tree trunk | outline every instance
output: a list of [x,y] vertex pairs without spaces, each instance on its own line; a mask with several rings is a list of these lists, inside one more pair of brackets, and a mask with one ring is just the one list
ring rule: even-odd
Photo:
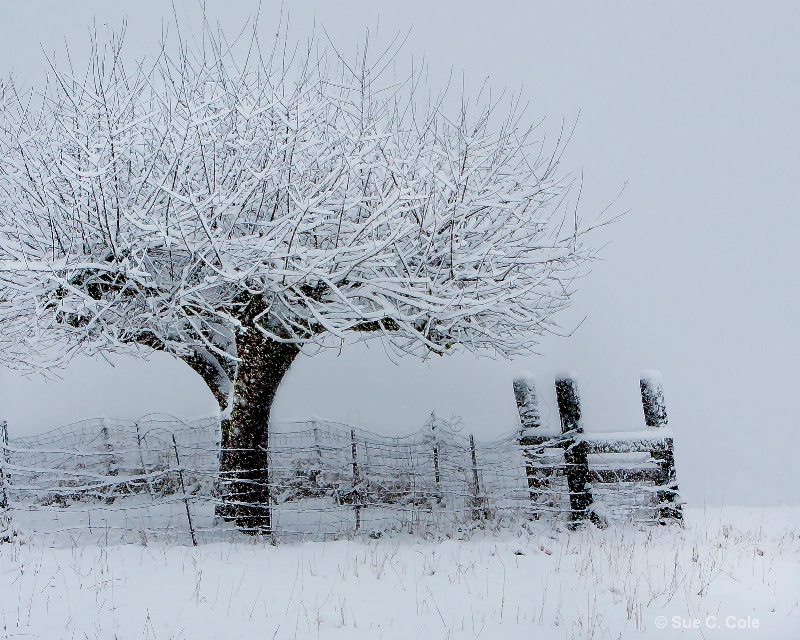
[[255,328],[251,327],[237,336],[236,347],[240,360],[234,386],[234,398],[230,418],[222,422],[222,453],[220,462],[222,503],[216,513],[227,519],[234,520],[239,528],[249,533],[263,534],[272,532],[270,501],[268,448],[269,422],[272,403],[282,380],[300,351],[297,345],[277,342],[265,336]]

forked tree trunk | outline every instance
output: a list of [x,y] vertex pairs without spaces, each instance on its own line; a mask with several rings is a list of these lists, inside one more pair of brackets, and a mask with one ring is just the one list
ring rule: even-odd
[[299,352],[297,345],[277,342],[266,337],[254,327],[237,335],[236,348],[240,360],[234,386],[233,408],[228,419],[222,422],[222,453],[220,462],[222,503],[216,513],[227,519],[234,520],[239,528],[250,533],[263,534],[272,532],[270,501],[268,448],[269,440],[269,423],[271,407],[279,386]]

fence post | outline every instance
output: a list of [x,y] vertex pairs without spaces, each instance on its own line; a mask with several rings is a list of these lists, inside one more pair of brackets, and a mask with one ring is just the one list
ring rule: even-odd
[[189,500],[186,491],[184,481],[176,439],[174,434],[172,434],[173,443],[175,456],[178,467],[178,472],[180,484],[184,500],[187,518],[190,530],[193,546],[198,546],[198,542],[196,536],[189,505]]
[[8,463],[8,438],[7,423],[4,421],[0,423],[0,446],[2,446],[2,455],[0,455],[0,482],[2,485],[2,490],[0,494],[0,542],[9,542],[13,536],[9,494],[9,482],[6,468]]
[[589,518],[594,522],[599,520],[591,510],[593,499],[589,482],[589,475],[587,446],[581,437],[583,430],[581,419],[580,397],[575,372],[571,372],[557,376],[555,386],[560,417],[562,434],[567,436],[564,446],[564,456],[567,467],[566,474],[570,496],[571,518],[574,524]]
[[354,500],[355,522],[355,530],[360,531],[360,510],[361,506],[359,502],[360,498],[358,486],[360,482],[358,462],[357,461],[357,448],[355,430],[351,428],[351,446],[352,468],[352,483]]
[[477,460],[476,447],[473,434],[470,434],[469,438],[472,466],[473,488],[473,498],[472,519],[481,519],[488,518],[488,514],[485,508],[485,500],[481,495]]
[[[546,471],[534,464],[537,456],[537,448],[549,438],[537,433],[541,426],[541,422],[535,385],[535,379],[533,375],[523,371],[513,381],[513,389],[521,424],[519,443],[522,448],[530,499],[533,504],[544,498],[549,485]],[[538,511],[533,511],[532,518],[538,519],[540,515]]]
[[[442,504],[441,485],[440,448],[440,443],[438,427],[438,421],[433,411],[431,416],[423,429],[424,441],[432,446],[432,457],[435,487],[432,497],[436,500],[438,504]],[[429,431],[424,429],[429,426]]]
[[319,469],[323,468],[322,467],[322,451],[319,438],[319,429],[315,421],[315,427],[313,428],[314,442],[314,450],[316,457],[316,462]]
[[[664,446],[652,451],[651,456],[661,465],[658,480],[659,489],[656,494],[659,505],[659,519],[664,520],[682,520],[682,513],[681,504],[675,499],[679,496],[674,457],[674,446],[672,438],[664,438]],[[646,426],[650,429],[658,429],[667,428],[668,421],[660,372],[651,370],[642,372],[640,379],[640,389]]]
[[136,423],[137,445],[138,446],[140,462],[142,467],[142,473],[146,476],[146,480],[151,497],[155,497],[155,493],[150,476],[150,473],[145,462],[142,447],[142,438],[138,421]]
[[535,388],[535,379],[532,374],[525,372],[521,372],[513,381],[513,387],[515,399],[520,417],[521,425],[523,430],[534,429],[538,429],[541,425],[541,420],[538,408],[538,399]]
[[[106,455],[106,475],[110,478],[118,475],[119,471],[118,462],[114,453],[114,446],[111,441],[110,434],[105,417],[103,417],[103,426],[101,430],[101,434]],[[107,504],[111,504],[115,501],[118,485],[112,484],[108,484],[106,490],[111,493],[107,493],[105,500]]]
[[318,422],[314,420],[313,435],[314,440],[313,449],[314,458],[312,467],[309,471],[308,479],[310,484],[317,487],[322,480],[323,461]]

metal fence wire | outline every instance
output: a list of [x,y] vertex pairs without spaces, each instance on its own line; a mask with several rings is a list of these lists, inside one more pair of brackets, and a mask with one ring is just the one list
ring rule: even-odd
[[[557,438],[534,447],[522,447],[519,431],[493,441],[478,442],[453,428],[452,424],[432,417],[418,432],[402,437],[390,437],[338,423],[318,420],[275,424],[270,427],[268,454],[272,533],[283,539],[349,536],[358,533],[377,537],[393,532],[447,535],[471,526],[501,526],[505,523],[544,517],[570,518],[570,498],[565,476],[567,461]],[[36,437],[4,439],[2,466],[3,496],[14,527],[22,530],[74,539],[78,536],[100,536],[120,542],[165,537],[177,540],[213,540],[240,535],[233,524],[215,516],[215,508],[220,502],[220,425],[217,417],[184,422],[168,416],[150,416],[134,422],[101,418],[74,423]],[[589,463],[603,476],[602,485],[593,486],[595,511],[612,521],[657,522],[659,486],[636,477],[636,470],[651,470],[658,465],[645,454],[616,454],[604,461],[600,455]],[[613,467],[614,478],[602,469]]]

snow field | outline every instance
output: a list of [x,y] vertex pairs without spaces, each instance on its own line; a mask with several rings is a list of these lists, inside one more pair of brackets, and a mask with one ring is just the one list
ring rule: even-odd
[[191,640],[201,638],[270,638],[425,639],[500,638],[506,639],[741,638],[793,639],[800,636],[800,508],[752,509],[687,509],[687,527],[616,527],[570,532],[557,523],[541,521],[498,531],[465,530],[460,539],[426,540],[408,535],[389,538],[270,544],[243,537],[232,543],[213,543],[194,548],[161,542],[123,545],[53,545],[43,536],[21,534],[15,542],[0,547],[1,638]]

